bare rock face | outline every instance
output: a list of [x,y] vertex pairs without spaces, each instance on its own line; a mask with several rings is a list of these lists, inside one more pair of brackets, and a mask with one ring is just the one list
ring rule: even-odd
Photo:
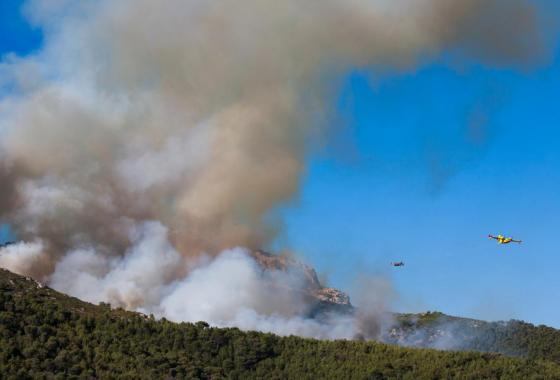
[[345,293],[337,289],[325,287],[323,287],[318,290],[314,292],[315,297],[322,302],[332,303],[334,304],[351,306],[349,296]]
[[272,254],[261,250],[250,253],[255,261],[265,270],[274,270],[288,272],[293,274],[302,279],[303,285],[300,289],[294,291],[304,292],[306,296],[314,306],[312,313],[316,313],[322,311],[336,310],[337,311],[349,311],[353,309],[348,295],[341,291],[333,288],[325,287],[321,284],[314,269],[307,265],[288,256]]

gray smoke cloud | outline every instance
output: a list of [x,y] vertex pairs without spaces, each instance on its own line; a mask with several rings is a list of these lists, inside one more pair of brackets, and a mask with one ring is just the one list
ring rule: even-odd
[[[306,331],[312,336],[329,336],[329,328],[298,316],[304,305],[290,294],[280,297],[282,308],[270,308],[267,288],[257,289],[262,282],[250,260],[220,252],[237,247],[259,248],[273,237],[277,226],[265,222],[272,208],[295,195],[303,172],[306,147],[324,138],[320,122],[329,114],[323,106],[332,95],[330,82],[350,68],[383,65],[407,71],[445,51],[494,64],[526,66],[543,54],[536,10],[529,0],[411,0],[398,2],[382,0],[263,1],[139,0],[31,0],[24,9],[32,22],[45,31],[45,47],[31,57],[7,57],[1,62],[0,139],[0,217],[10,223],[23,243],[2,250],[0,265],[35,278],[90,301],[106,301],[132,309],[150,311],[177,320],[204,318],[220,323],[287,333]],[[294,281],[276,274],[275,284]],[[203,310],[196,308],[206,300],[209,306]],[[246,289],[231,294],[231,287]]]

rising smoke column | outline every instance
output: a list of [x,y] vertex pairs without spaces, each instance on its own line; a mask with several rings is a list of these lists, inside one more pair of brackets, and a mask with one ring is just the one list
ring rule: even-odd
[[[133,309],[177,310],[158,301],[179,287],[200,257],[215,257],[223,250],[239,246],[258,248],[274,237],[275,228],[264,221],[272,207],[295,196],[303,172],[306,147],[323,138],[321,125],[332,86],[324,78],[335,78],[351,68],[381,65],[407,71],[447,50],[461,56],[498,65],[526,65],[543,53],[536,11],[528,0],[411,0],[398,2],[382,0],[237,1],[168,0],[155,2],[150,0],[31,0],[24,8],[31,21],[46,32],[45,47],[31,58],[5,57],[0,67],[3,89],[0,104],[0,214],[28,244],[11,248],[1,264],[94,300],[103,299]],[[88,282],[100,291],[93,295],[82,285]],[[263,311],[250,302],[246,310]]]

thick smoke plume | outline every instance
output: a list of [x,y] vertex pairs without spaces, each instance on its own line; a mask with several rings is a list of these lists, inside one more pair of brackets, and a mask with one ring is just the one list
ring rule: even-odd
[[24,243],[3,249],[0,265],[48,282],[59,289],[92,301],[106,301],[132,309],[152,311],[176,320],[206,319],[218,322],[287,333],[305,330],[314,337],[329,329],[309,320],[296,320],[306,305],[288,295],[272,305],[250,258],[235,251],[220,252],[240,246],[256,249],[274,237],[276,227],[266,222],[274,206],[295,196],[303,171],[306,148],[323,139],[321,126],[332,82],[350,68],[380,65],[407,70],[446,51],[495,64],[527,65],[540,55],[542,47],[535,9],[528,0],[411,0],[405,1],[367,0],[241,0],[208,1],[194,0],[79,0],[32,0],[24,7],[29,19],[45,32],[45,47],[32,57],[5,57],[0,66],[0,209],[2,219],[9,222]]

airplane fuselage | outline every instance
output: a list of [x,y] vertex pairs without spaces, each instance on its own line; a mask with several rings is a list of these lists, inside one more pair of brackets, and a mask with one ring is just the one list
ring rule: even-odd
[[489,238],[496,240],[499,244],[508,244],[513,242],[516,243],[521,243],[521,240],[514,240],[514,239],[510,237],[506,237],[502,235],[495,236],[491,235],[489,235]]

